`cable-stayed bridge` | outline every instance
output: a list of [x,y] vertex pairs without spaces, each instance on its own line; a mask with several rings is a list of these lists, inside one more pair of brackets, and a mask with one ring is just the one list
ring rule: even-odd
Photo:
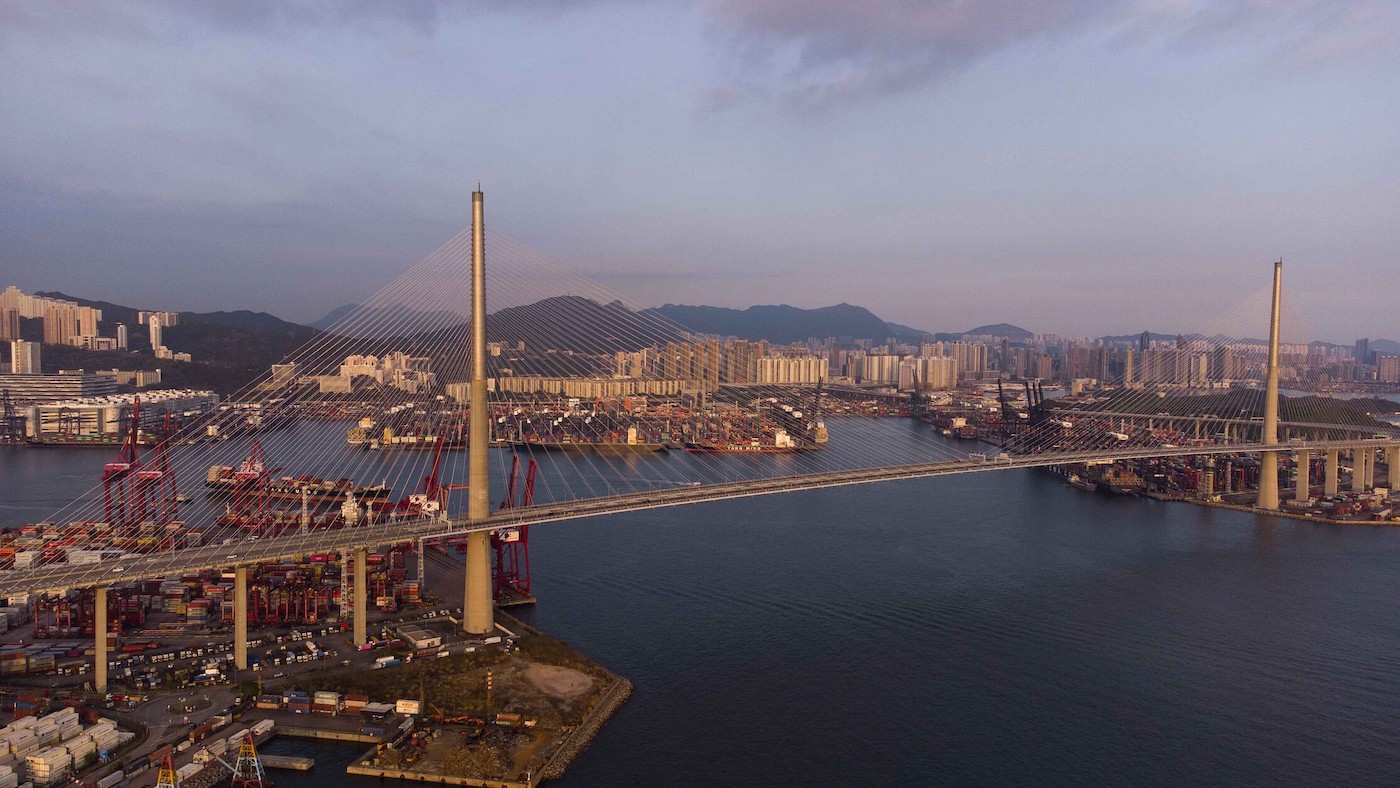
[[[1128,459],[1205,456],[1227,453],[1258,453],[1268,448],[1263,443],[1243,443],[1227,446],[1128,447],[1104,450],[1049,451],[1030,455],[1005,455],[878,468],[858,469],[682,487],[651,492],[631,493],[494,511],[482,521],[463,517],[422,517],[321,531],[291,530],[273,537],[214,544],[112,563],[84,566],[56,564],[0,573],[0,597],[109,584],[120,580],[157,575],[176,575],[239,564],[275,561],[312,552],[337,552],[423,540],[438,540],[517,527],[677,506],[861,484]],[[1297,440],[1282,448],[1296,452],[1337,452],[1343,450],[1396,449],[1394,439]]]
[[[560,268],[506,237],[493,235],[488,270],[481,192],[473,199],[473,224],[236,398],[269,425],[302,417],[340,427],[271,429],[223,443],[184,443],[169,414],[128,413],[122,446],[91,492],[51,517],[28,561],[0,569],[0,593],[13,596],[81,588],[96,588],[97,632],[106,632],[106,589],[136,580],[233,567],[236,662],[245,667],[248,576],[264,563],[316,552],[347,556],[354,640],[366,640],[366,552],[377,547],[410,544],[421,554],[425,542],[454,541],[466,552],[464,629],[475,636],[490,633],[503,562],[532,525],[634,511],[849,485],[991,471],[1151,458],[1259,455],[1258,507],[1279,508],[1278,453],[1290,452],[1305,470],[1320,452],[1329,492],[1336,492],[1341,455],[1351,453],[1360,490],[1373,481],[1376,452],[1383,452],[1392,486],[1400,486],[1400,432],[1368,420],[1338,420],[1324,403],[1291,403],[1287,419],[1279,413],[1280,265],[1264,299],[1269,317],[1267,343],[1223,339],[1250,336],[1264,310],[1253,301],[1170,348],[1145,348],[1127,366],[1106,402],[1060,406],[1027,388],[1024,408],[1001,394],[985,418],[999,425],[982,436],[1001,445],[964,450],[919,422],[904,431],[846,428],[861,416],[842,412],[816,387],[774,381],[800,368],[825,381],[829,358],[695,334]],[[930,345],[912,362],[861,351],[849,363],[896,378],[947,373],[953,357]],[[176,478],[228,482],[224,508],[179,504]],[[195,422],[212,439],[234,432],[243,409]],[[1238,383],[1224,412],[1206,414],[1195,392],[1217,392]],[[312,494],[341,504],[339,513],[323,513],[308,503]],[[105,686],[105,638],[98,637],[97,686]],[[79,546],[96,547],[101,561],[71,561]],[[524,495],[516,495],[522,460],[529,463]],[[385,479],[373,491],[348,480]],[[277,494],[289,496],[291,512],[276,509]]]

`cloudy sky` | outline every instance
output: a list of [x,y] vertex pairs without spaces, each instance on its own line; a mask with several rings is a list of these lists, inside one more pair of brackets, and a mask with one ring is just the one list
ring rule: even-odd
[[1266,285],[1272,260],[1284,258],[1293,334],[1339,341],[1400,334],[1394,303],[1400,260],[1400,4],[1392,0],[849,0],[554,0],[439,3],[428,0],[0,2],[0,283],[161,308],[204,310],[249,307],[303,322],[371,293],[468,223],[471,188],[483,182],[491,225],[641,304],[860,303],[887,319],[937,331],[1000,321],[1067,334],[1196,330]]

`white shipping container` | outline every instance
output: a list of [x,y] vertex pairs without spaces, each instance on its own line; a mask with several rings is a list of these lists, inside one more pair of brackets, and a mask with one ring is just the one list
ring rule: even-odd
[[271,731],[274,726],[274,721],[265,719],[260,721],[252,726],[252,730],[255,736],[261,736]]
[[96,783],[96,788],[112,788],[122,782],[126,776],[123,771],[119,770],[103,778]]

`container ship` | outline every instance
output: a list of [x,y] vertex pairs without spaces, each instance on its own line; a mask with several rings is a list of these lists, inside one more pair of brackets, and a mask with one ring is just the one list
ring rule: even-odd
[[422,451],[435,450],[440,440],[443,449],[464,449],[468,444],[468,435],[466,423],[457,422],[438,429],[430,429],[414,423],[408,423],[397,427],[391,426],[377,427],[373,419],[364,418],[355,426],[347,429],[347,445],[364,449],[417,450]]
[[721,440],[709,440],[698,438],[687,439],[683,444],[686,452],[703,453],[795,453],[803,450],[785,429],[779,428],[774,431],[772,442],[768,442],[760,437],[752,437],[746,440],[736,439],[732,437]]
[[800,448],[818,450],[825,448],[829,438],[828,431],[820,417],[810,418],[806,417],[803,411],[786,404],[779,404],[769,411],[769,416],[786,430]]
[[616,432],[588,435],[567,435],[561,438],[537,436],[524,436],[519,439],[510,441],[510,445],[527,450],[536,450],[593,453],[608,456],[620,456],[652,453],[667,450],[667,445],[662,442],[647,441],[641,438],[636,426],[629,426],[625,433]]
[[1142,477],[1132,470],[1116,463],[1103,466],[1097,466],[1090,468],[1091,481],[1096,483],[1096,489],[1100,492],[1121,495],[1135,495],[1141,492],[1145,487],[1145,482]]
[[257,481],[239,477],[239,468],[223,465],[212,465],[208,470],[205,483],[211,494],[220,495],[231,495],[243,485],[256,494],[264,494],[267,499],[301,502],[304,494],[309,504],[339,504],[346,499],[347,493],[362,501],[383,501],[389,498],[392,491],[388,484],[368,485],[357,485],[350,479],[327,480],[312,476],[285,476],[279,479],[267,481],[265,492],[255,486]]

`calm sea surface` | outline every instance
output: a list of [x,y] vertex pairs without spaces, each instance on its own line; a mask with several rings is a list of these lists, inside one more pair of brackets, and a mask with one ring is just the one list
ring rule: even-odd
[[[559,784],[569,786],[1147,784],[1400,784],[1400,530],[1363,527],[1342,528],[1189,506],[1085,494],[1039,471],[1005,471],[739,500],[540,527],[531,535],[534,588],[542,602],[524,617],[636,682],[636,692]],[[89,486],[109,453],[0,449],[0,524],[40,519]],[[311,753],[324,767],[346,762],[356,750],[282,740],[275,750]],[[277,775],[279,788],[350,782],[334,767]],[[918,428],[910,422],[833,424],[833,443],[848,429],[882,429],[891,441]]]

